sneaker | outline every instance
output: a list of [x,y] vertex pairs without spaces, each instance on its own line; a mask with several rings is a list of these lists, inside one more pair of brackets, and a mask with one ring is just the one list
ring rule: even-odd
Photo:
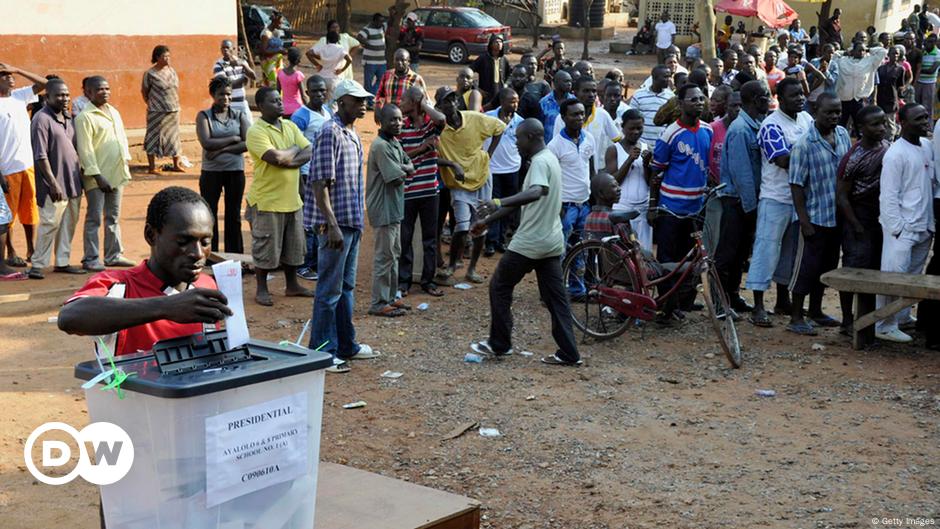
[[298,277],[307,280],[314,281],[318,280],[318,274],[316,271],[306,267],[298,269],[296,273]]
[[876,332],[875,337],[881,340],[894,342],[897,343],[909,343],[913,341],[912,337],[899,329],[894,329],[887,332]]
[[380,357],[382,353],[375,351],[369,346],[365,344],[359,344],[360,350],[354,355],[347,360],[357,360],[372,359]]
[[324,370],[330,373],[348,373],[351,369],[346,361],[343,361],[338,359],[334,359],[334,364]]
[[494,357],[501,357],[513,355],[513,349],[510,349],[504,352],[498,352],[494,351],[486,339],[476,342],[472,342],[470,346],[472,351],[478,354]]
[[576,361],[572,362],[563,360],[556,354],[555,355],[543,357],[541,358],[541,362],[545,364],[551,365],[566,366],[579,366],[583,363],[580,359]]

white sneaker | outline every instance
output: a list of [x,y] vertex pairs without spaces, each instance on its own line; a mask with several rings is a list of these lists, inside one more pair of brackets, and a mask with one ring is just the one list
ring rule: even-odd
[[375,351],[369,346],[365,344],[359,344],[360,350],[353,356],[347,360],[357,360],[372,359],[380,357],[382,353]]
[[899,329],[894,329],[887,332],[876,332],[875,337],[881,340],[889,341],[899,343],[909,343],[913,341],[912,337]]
[[331,373],[346,373],[350,371],[350,368],[347,362],[336,358],[334,358],[334,364],[331,366],[324,370]]
[[508,351],[500,353],[495,352],[486,339],[484,339],[477,342],[472,342],[470,346],[471,350],[478,354],[495,357],[511,356],[514,351],[510,348]]

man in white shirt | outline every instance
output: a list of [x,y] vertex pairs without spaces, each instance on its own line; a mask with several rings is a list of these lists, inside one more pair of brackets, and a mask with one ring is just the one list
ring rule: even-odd
[[866,49],[863,43],[855,41],[849,55],[833,56],[832,61],[836,66],[839,76],[836,85],[836,92],[842,102],[843,110],[840,125],[846,128],[851,118],[853,130],[858,128],[854,122],[854,116],[865,104],[874,91],[876,74],[878,69],[884,62],[887,55],[887,49],[878,47],[870,49],[870,54],[866,55]]
[[[927,137],[930,125],[929,111],[921,105],[909,104],[900,110],[901,136],[887,151],[882,162],[880,197],[880,222],[883,232],[883,243],[881,261],[881,271],[922,274],[929,252],[935,224],[932,200],[934,195],[934,154],[933,147]],[[912,325],[915,321],[908,307],[878,322],[876,326],[876,338],[894,342],[907,343],[913,341],[912,337],[900,329],[900,325]],[[879,308],[893,302],[896,298],[878,295],[876,300]]]
[[640,111],[644,118],[644,126],[642,140],[649,145],[654,145],[662,133],[664,127],[655,125],[654,120],[656,115],[660,108],[675,95],[668,87],[670,75],[668,68],[662,64],[652,68],[651,78],[652,82],[648,89],[641,88],[635,92],[629,102],[629,106]]
[[[493,188],[492,197],[496,199],[507,198],[519,192],[519,182],[518,177],[522,161],[516,143],[516,128],[525,120],[517,113],[519,97],[515,90],[509,87],[503,87],[498,94],[499,107],[485,113],[500,120],[507,125],[501,139],[490,159],[490,176]],[[492,256],[497,251],[505,253],[503,237],[512,220],[508,218],[504,220],[498,220],[491,224],[487,232],[484,256]],[[484,140],[483,149],[488,151],[493,139]]]
[[[621,132],[616,126],[612,117],[603,108],[598,109],[596,105],[597,97],[597,83],[592,77],[581,77],[575,82],[574,91],[576,98],[585,106],[585,118],[583,129],[591,134],[595,142],[594,165],[595,169],[605,167],[605,154],[608,147],[621,138]],[[553,136],[557,136],[566,125],[560,114],[555,120]]]
[[761,174],[755,240],[745,287],[753,291],[754,308],[749,321],[760,327],[768,327],[772,325],[763,302],[764,292],[770,288],[772,280],[777,283],[777,298],[775,309],[778,313],[790,313],[788,287],[795,255],[794,241],[798,235],[794,221],[795,215],[788,173],[791,150],[796,141],[806,134],[813,125],[813,118],[803,110],[805,98],[800,81],[794,78],[785,78],[777,84],[779,108],[765,118],[758,132],[758,144],[762,151]]
[[675,24],[670,20],[668,11],[664,9],[661,15],[661,20],[655,24],[655,39],[657,50],[657,58],[659,63],[663,63],[665,59],[665,55],[667,51],[674,43],[676,32],[677,32]]
[[[5,195],[5,199],[12,217],[9,226],[18,218],[24,227],[27,249],[26,259],[30,259],[34,250],[33,237],[34,227],[39,221],[30,133],[30,120],[25,107],[29,104],[38,101],[37,95],[45,89],[47,80],[41,76],[7,64],[0,63],[0,185]],[[23,267],[27,264],[16,252],[12,245],[11,238],[7,237],[5,242],[6,250],[6,263],[12,266]],[[22,76],[33,83],[29,86],[16,89],[16,75]]]
[[[592,134],[583,129],[585,118],[585,107],[579,100],[573,99],[562,102],[560,106],[560,114],[563,118],[564,128],[548,143],[547,148],[558,159],[562,172],[562,206],[561,210],[562,228],[567,248],[581,239],[585,221],[590,212],[588,201],[590,197],[590,183],[595,173],[594,155],[597,148]],[[573,290],[571,294],[576,295],[581,293]]]

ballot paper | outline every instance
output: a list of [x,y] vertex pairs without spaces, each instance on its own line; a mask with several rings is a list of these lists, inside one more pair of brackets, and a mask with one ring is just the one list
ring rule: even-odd
[[250,338],[245,315],[243,299],[242,270],[241,262],[229,260],[212,266],[213,272],[219,290],[226,296],[232,315],[227,317],[225,321],[229,350],[247,343]]

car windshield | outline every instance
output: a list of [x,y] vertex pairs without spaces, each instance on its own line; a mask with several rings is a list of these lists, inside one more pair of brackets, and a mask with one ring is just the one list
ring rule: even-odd
[[461,14],[468,19],[473,27],[480,27],[484,28],[491,27],[499,27],[503,25],[492,17],[481,11],[475,9],[471,10],[461,11]]

